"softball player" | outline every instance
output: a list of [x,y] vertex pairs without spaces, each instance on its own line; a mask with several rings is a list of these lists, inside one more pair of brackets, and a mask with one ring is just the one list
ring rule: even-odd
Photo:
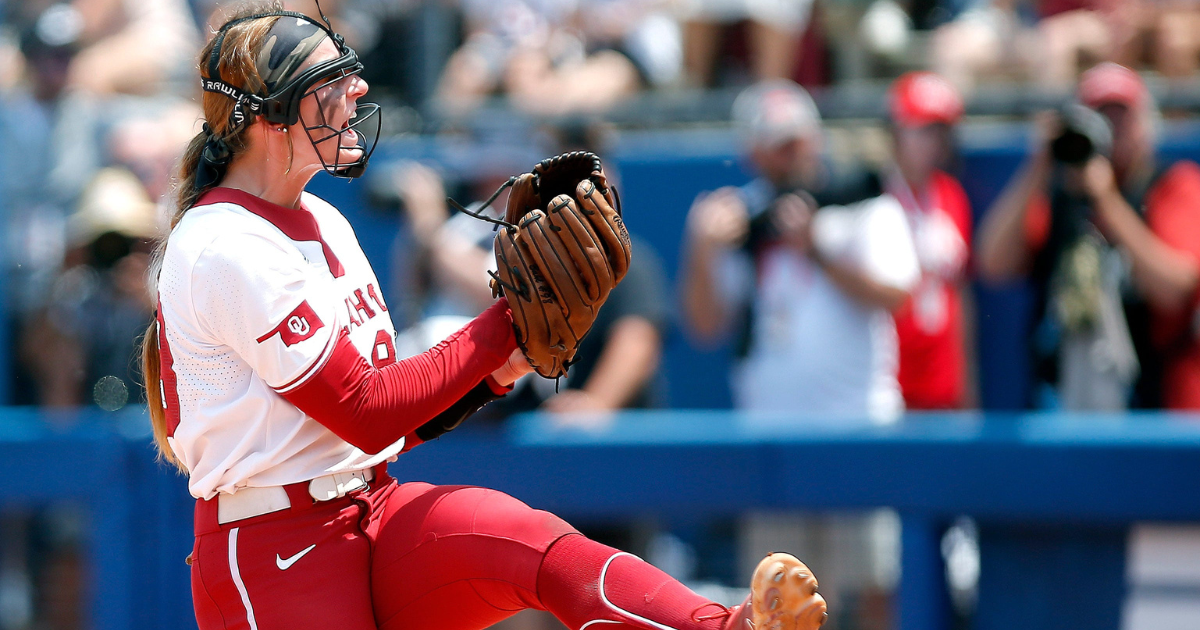
[[346,178],[362,174],[378,134],[377,105],[358,103],[367,90],[356,54],[324,23],[271,4],[243,11],[226,23],[200,54],[205,126],[183,155],[177,210],[157,275],[158,313],[145,341],[144,366],[155,433],[162,455],[187,471],[195,505],[195,546],[189,559],[195,610],[200,630],[326,628],[480,630],[524,608],[548,609],[573,630],[611,624],[647,630],[746,630],[745,623],[781,630],[814,630],[825,618],[825,605],[806,566],[787,554],[773,554],[760,564],[748,603],[729,609],[701,598],[641,559],[586,539],[564,521],[494,490],[397,482],[386,474],[386,464],[402,452],[447,431],[530,370],[512,336],[511,313],[503,299],[426,353],[397,362],[393,325],[377,280],[348,223],[335,208],[302,190],[321,169]]

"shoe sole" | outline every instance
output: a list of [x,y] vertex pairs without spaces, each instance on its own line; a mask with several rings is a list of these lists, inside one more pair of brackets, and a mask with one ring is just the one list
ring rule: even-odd
[[817,630],[827,619],[827,605],[822,596],[817,592],[818,582],[808,567],[794,556],[784,553],[772,553],[762,560],[754,571],[751,583],[751,597],[752,613],[750,617],[754,630]]

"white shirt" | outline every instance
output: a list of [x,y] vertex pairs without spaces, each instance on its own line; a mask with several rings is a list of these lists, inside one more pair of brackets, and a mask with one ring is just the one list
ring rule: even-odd
[[[220,492],[231,493],[242,487],[276,486],[309,480],[330,473],[368,468],[395,456],[403,448],[403,438],[374,456],[357,449],[299,410],[280,395],[305,383],[328,359],[343,329],[355,347],[377,368],[395,362],[394,328],[376,278],[349,224],[334,207],[305,192],[300,210],[279,207],[237,190],[217,189],[185,214],[169,237],[159,278],[159,316],[166,343],[162,350],[163,391],[169,426],[177,421],[168,443],[190,473],[189,489],[194,497],[208,499]],[[174,392],[169,386],[169,371],[175,376]]]
[[[894,321],[885,309],[866,306],[843,293],[811,259],[783,245],[762,252],[758,265],[751,326],[754,334],[746,357],[733,371],[734,404],[740,409],[822,415],[866,417],[876,421],[888,421],[901,415],[904,403],[896,377],[899,362]],[[821,209],[813,218],[813,244],[826,259],[855,269],[884,285],[908,291],[919,280],[919,268],[905,215],[899,203],[888,194],[844,207],[832,206]]]

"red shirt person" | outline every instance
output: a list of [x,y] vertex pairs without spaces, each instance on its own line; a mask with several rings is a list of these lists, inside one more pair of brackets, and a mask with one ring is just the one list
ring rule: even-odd
[[[1174,409],[1200,409],[1200,338],[1197,334],[1197,308],[1200,285],[1200,166],[1188,160],[1165,164],[1155,156],[1154,103],[1141,78],[1130,69],[1105,62],[1081,76],[1077,97],[1082,104],[1102,114],[1112,127],[1111,159],[1098,154],[1079,167],[1066,168],[1059,188],[1087,201],[1090,220],[1105,245],[1117,249],[1126,262],[1131,289],[1123,298],[1123,313],[1137,357],[1137,380],[1132,401],[1137,406],[1161,406]],[[1056,168],[1047,147],[1035,153],[990,209],[980,235],[978,266],[984,279],[1000,280],[1026,274],[1036,277],[1056,245],[1054,204]],[[1052,119],[1041,122],[1043,136],[1050,137],[1055,130]],[[1063,373],[1066,362],[1060,361],[1059,384],[1071,382]]]
[[967,374],[961,284],[968,259],[972,228],[970,203],[957,179],[940,169],[951,149],[951,130],[963,113],[963,100],[948,82],[931,72],[911,72],[899,78],[889,92],[889,108],[893,134],[895,163],[885,179],[886,190],[900,201],[908,218],[922,275],[908,302],[894,315],[899,343],[899,381],[908,409],[951,409],[964,407],[967,389]]

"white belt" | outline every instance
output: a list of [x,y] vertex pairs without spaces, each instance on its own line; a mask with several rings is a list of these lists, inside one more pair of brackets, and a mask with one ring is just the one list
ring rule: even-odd
[[[245,487],[232,494],[218,494],[218,524],[224,524],[291,508],[291,505],[285,486],[272,486],[270,487]],[[337,473],[316,478],[307,483],[309,492],[314,501],[326,501],[346,496],[350,492],[364,488],[376,477],[373,468],[351,472]]]

